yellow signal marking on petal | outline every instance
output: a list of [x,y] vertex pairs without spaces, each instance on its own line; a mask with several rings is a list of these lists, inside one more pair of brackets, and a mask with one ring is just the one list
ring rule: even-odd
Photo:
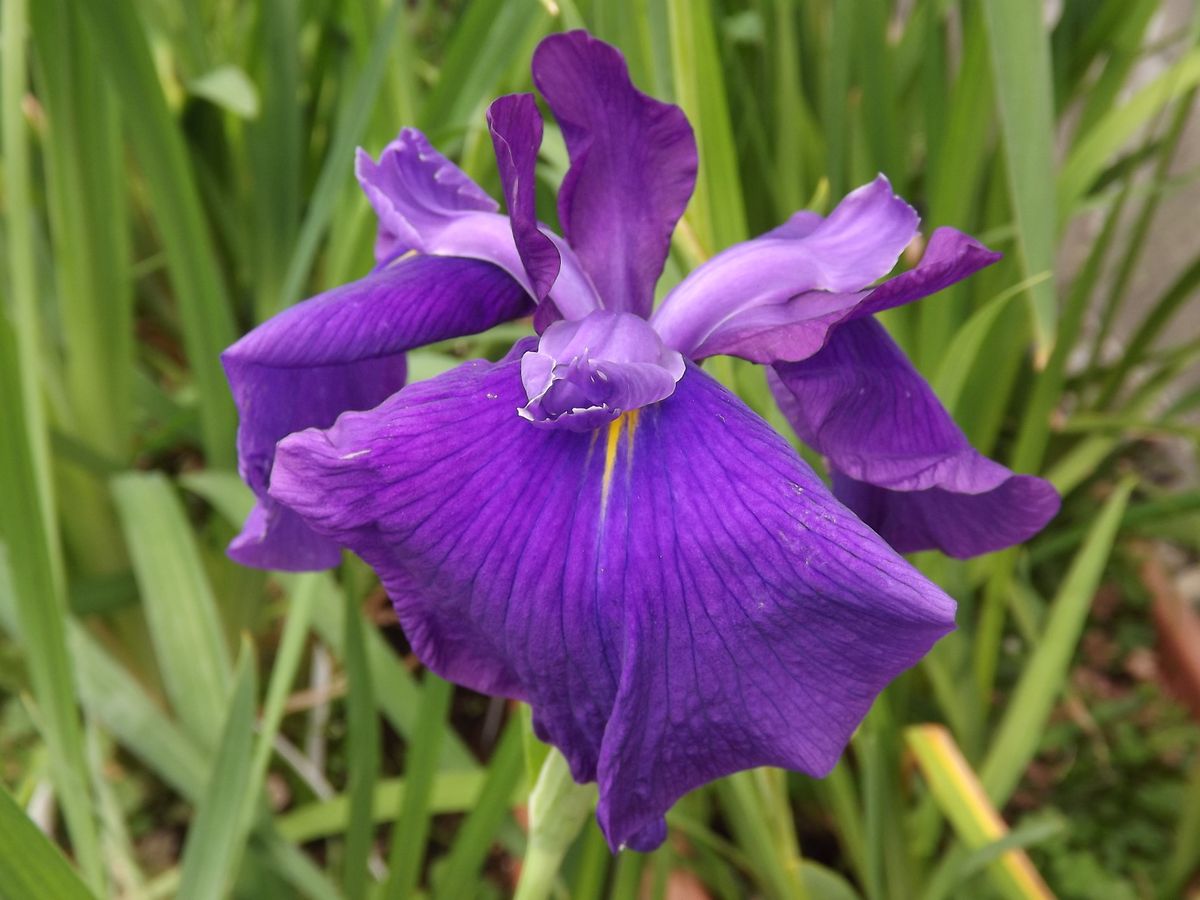
[[640,417],[640,410],[636,409],[625,413],[609,423],[606,439],[604,465],[601,488],[601,519],[603,520],[606,510],[622,433],[627,431],[626,454],[627,467],[632,464],[634,434]]

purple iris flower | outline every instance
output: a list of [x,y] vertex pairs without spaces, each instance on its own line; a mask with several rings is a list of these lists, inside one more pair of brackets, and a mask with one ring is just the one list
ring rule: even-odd
[[[882,177],[850,194],[826,219],[808,212],[699,266],[653,310],[654,289],[697,174],[695,139],[682,111],[638,92],[618,51],[580,31],[546,37],[533,56],[533,78],[563,132],[571,163],[557,198],[562,238],[536,222],[533,186],[543,124],[532,94],[496,99],[488,117],[509,215],[415,131],[405,129],[376,162],[361,154],[356,171],[378,215],[377,268],[363,279],[301,303],[251,332],[223,355],[239,411],[241,470],[259,502],[230,553],[247,564],[282,569],[330,567],[347,547],[375,567],[417,655],[438,674],[478,691],[529,701],[537,734],[563,751],[577,780],[599,782],[598,819],[611,845],[650,850],[665,838],[664,814],[683,793],[725,774],[762,764],[827,774],[879,691],[954,627],[954,603],[896,552],[934,546],[961,557],[1002,547],[1034,534],[1055,513],[1058,498],[1044,481],[1014,474],[976,453],[871,314],[933,293],[995,260],[996,255],[956,230],[936,231],[920,266],[875,287],[916,233],[918,218]],[[713,354],[733,354],[770,366],[773,389],[801,436],[831,460],[838,500],[777,433],[697,365]],[[472,333],[532,312],[539,337],[522,339],[501,362],[471,361],[441,376],[405,387],[404,351],[432,341]]]

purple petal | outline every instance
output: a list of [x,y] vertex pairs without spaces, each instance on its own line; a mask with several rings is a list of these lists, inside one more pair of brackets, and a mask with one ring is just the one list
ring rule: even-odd
[[697,156],[694,136],[682,110],[641,93],[633,85],[621,52],[581,31],[545,37],[533,55],[533,78],[560,125],[572,164],[559,191],[559,216],[567,239],[590,276],[606,309],[648,315],[652,306],[654,286],[663,269],[673,228],[685,209],[695,183]]
[[945,289],[1001,259],[1003,255],[991,250],[973,238],[953,228],[941,227],[933,232],[919,264],[914,268],[884,282],[870,292],[862,303],[855,308],[850,318],[863,318],[885,310],[916,301]]
[[828,772],[877,693],[952,627],[953,603],[844,508],[772,429],[705,373],[691,365],[672,396],[591,434],[533,429],[515,413],[525,399],[518,358],[533,345],[522,341],[502,364],[472,362],[431,381],[407,387],[373,411],[344,415],[332,429],[295,434],[281,442],[271,494],[303,515],[318,531],[354,549],[380,573],[418,657],[443,676],[483,691],[529,700],[537,733],[564,751],[576,780],[600,782],[599,819],[611,845],[648,849],[664,837],[663,814],[685,792],[727,773],[759,765],[780,765],[819,775]]
[[[512,140],[515,154],[507,167],[501,159],[503,176],[510,179],[520,168],[528,168],[529,176],[519,194],[509,198],[510,208],[517,199],[516,221],[496,213],[497,205],[464,173],[434,149],[421,132],[407,127],[385,150],[377,165],[360,149],[356,166],[358,177],[380,220],[375,255],[381,268],[407,253],[466,257],[494,263],[519,282],[531,295],[541,298],[553,283],[552,304],[544,304],[543,321],[558,311],[569,317],[581,317],[600,306],[595,291],[577,258],[560,238],[538,232],[532,210],[533,190],[532,167],[536,159],[537,141],[530,134],[517,132],[518,116],[514,116]],[[539,238],[550,241],[562,260],[556,276],[549,270],[546,246]],[[521,231],[521,249],[516,240],[515,229]]]
[[[822,346],[829,328],[864,299],[859,292],[890,271],[916,232],[919,219],[914,209],[893,193],[887,178],[881,177],[849,194],[828,217],[817,224],[812,214],[798,214],[781,227],[758,238],[727,249],[696,269],[670,292],[651,320],[668,345],[693,359],[721,353],[735,353],[759,362],[804,358]],[[770,345],[765,349],[758,346],[764,340]],[[772,333],[783,327],[784,335]]]
[[379,224],[376,245],[376,261],[384,263],[408,251],[431,252],[427,243],[451,222],[471,213],[495,213],[498,207],[494,200],[454,164],[438,152],[420,131],[406,127],[383,151],[377,164],[360,148],[356,155],[356,176],[375,210]]
[[804,362],[775,365],[769,379],[778,403],[802,440],[827,457],[836,473],[835,493],[901,552],[935,548],[962,559],[1022,542],[1040,530],[1058,510],[1059,497],[1048,481],[1016,474],[976,452],[930,388],[877,321],[864,319],[840,325],[824,350]]
[[521,286],[497,267],[477,260],[418,256],[398,262],[359,281],[332,290],[290,308],[250,332],[221,355],[240,416],[238,436],[239,472],[260,500],[242,532],[230,546],[231,557],[248,566],[295,571],[328,568],[340,562],[338,546],[310,531],[296,516],[267,497],[276,443],[287,434],[308,427],[328,427],[344,410],[372,408],[403,386],[406,373],[404,351],[433,341],[474,333],[529,312],[531,301]]
[[589,431],[613,420],[626,413],[670,397],[686,368],[682,355],[665,347],[659,337],[644,319],[632,314],[599,311],[582,320],[556,322],[543,333],[537,349],[523,355],[521,373],[529,402],[519,411],[522,417],[541,427]]
[[559,255],[552,241],[538,230],[535,199],[537,154],[542,141],[543,123],[532,94],[515,94],[501,97],[494,101],[488,111],[487,118],[517,248],[534,289],[535,300],[542,301],[549,292],[557,277],[560,265]]

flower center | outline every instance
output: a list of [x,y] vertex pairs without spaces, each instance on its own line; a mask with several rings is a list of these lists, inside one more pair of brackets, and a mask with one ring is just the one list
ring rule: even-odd
[[581,319],[555,322],[542,334],[537,350],[526,353],[522,359],[521,374],[529,403],[517,412],[538,427],[588,431],[618,419],[622,414],[670,397],[687,364],[679,353],[666,347],[652,327],[637,315],[597,310]]

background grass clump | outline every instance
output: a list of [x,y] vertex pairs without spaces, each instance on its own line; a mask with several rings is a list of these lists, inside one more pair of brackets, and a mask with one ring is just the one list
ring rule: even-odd
[[[672,838],[654,854],[611,856],[593,823],[572,847],[561,874],[563,897],[949,898],[960,897],[1174,898],[1186,895],[1200,865],[1200,631],[1192,617],[1200,552],[1200,486],[1197,481],[1200,248],[1196,92],[1200,79],[1200,13],[1185,0],[737,0],[298,0],[106,0],[4,0],[0,5],[0,412],[0,897],[502,897],[512,893],[524,848],[523,809],[535,747],[521,709],[455,689],[418,668],[371,573],[351,558],[335,573],[272,576],[234,566],[222,553],[251,503],[234,470],[235,415],[217,355],[243,331],[298,300],[368,270],[375,222],[350,173],[356,144],[377,152],[402,125],[415,125],[498,196],[483,112],[494,95],[529,88],[528,60],[549,31],[583,26],[623,49],[642,89],[683,105],[698,134],[701,173],[664,277],[664,289],[713,252],[772,227],[801,207],[821,211],[881,170],[922,212],[924,229],[953,224],[1005,252],[1005,261],[934,299],[886,314],[886,322],[981,450],[1017,470],[1049,477],[1065,496],[1062,515],[1029,545],[964,563],[924,553],[915,562],[960,601],[959,630],[884,693],[835,772],[822,782],[772,770],[743,773],[691,794],[671,813]],[[412,377],[428,377],[472,356],[497,357],[525,323],[413,353]],[[789,437],[756,367],[720,358],[711,369]],[[567,158],[553,124],[539,166],[544,221]]]

